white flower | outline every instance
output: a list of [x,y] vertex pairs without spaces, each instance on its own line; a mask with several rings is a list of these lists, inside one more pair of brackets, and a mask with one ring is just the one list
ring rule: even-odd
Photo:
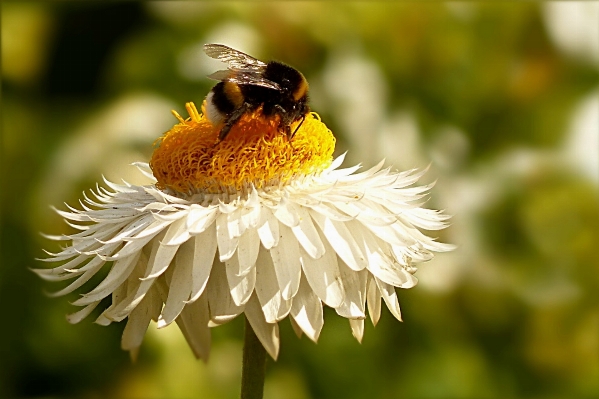
[[[53,281],[74,279],[69,286],[51,295],[65,295],[81,287],[106,265],[111,264],[109,273],[96,287],[72,303],[84,308],[67,317],[74,324],[86,317],[109,295],[113,301],[95,321],[103,326],[129,318],[122,337],[122,348],[136,353],[151,320],[157,321],[159,329],[176,321],[197,358],[207,359],[210,347],[210,328],[227,322],[244,313],[268,353],[276,359],[279,348],[278,322],[289,316],[295,330],[316,342],[323,326],[323,304],[335,309],[339,315],[348,319],[354,336],[361,341],[367,312],[375,325],[380,318],[382,298],[395,318],[402,320],[395,287],[410,288],[416,284],[415,264],[431,259],[434,251],[447,251],[453,247],[425,236],[419,229],[438,230],[446,227],[447,216],[438,211],[419,207],[430,186],[413,186],[424,172],[409,171],[398,173],[382,168],[383,163],[358,174],[359,166],[339,170],[345,156],[340,156],[321,172],[295,176],[285,181],[272,182],[257,189],[252,185],[236,192],[209,193],[198,190],[184,195],[158,185],[139,186],[106,182],[112,191],[98,187],[93,199],[85,197],[81,210],[69,207],[70,212],[58,211],[79,233],[48,238],[71,242],[61,252],[50,255],[45,261],[62,263],[56,268],[35,270],[44,279]],[[143,173],[156,181],[148,164],[136,164]]]

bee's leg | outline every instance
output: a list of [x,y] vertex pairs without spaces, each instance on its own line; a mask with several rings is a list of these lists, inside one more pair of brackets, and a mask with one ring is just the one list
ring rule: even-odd
[[226,118],[226,122],[224,126],[221,130],[219,134],[219,141],[224,140],[236,122],[240,119],[242,115],[248,111],[249,107],[249,103],[245,103],[236,109]]
[[279,104],[275,104],[273,108],[275,108],[277,112],[276,113],[280,115],[280,117],[278,129],[280,131],[284,131],[284,132],[289,140],[292,136],[290,128],[290,123],[288,114],[286,110]]
[[288,141],[290,141],[292,139],[293,135],[291,131],[290,126],[287,124],[285,124],[284,129],[285,129],[285,133]]
[[287,112],[280,104],[276,104],[272,107],[279,111],[280,114],[283,115],[287,113]]
[[302,125],[305,120],[306,115],[302,115],[301,117],[301,121],[297,127],[295,129],[289,138],[290,140],[294,137],[296,133]]

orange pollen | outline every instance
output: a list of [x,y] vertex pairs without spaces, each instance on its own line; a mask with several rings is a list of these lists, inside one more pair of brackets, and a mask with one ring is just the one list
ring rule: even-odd
[[[267,186],[284,184],[294,178],[319,173],[331,164],[335,143],[335,139],[331,132],[315,113],[308,114],[291,141],[279,128],[279,116],[265,117],[260,109],[243,115],[231,129],[226,138],[219,142],[218,137],[222,125],[214,127],[207,118],[199,112],[193,103],[187,103],[186,107],[190,117],[184,120],[176,111],[172,111],[180,122],[158,139],[150,162],[150,166],[157,181],[157,187],[161,189],[170,189],[180,193],[232,193],[246,190],[250,187],[262,188]],[[292,133],[301,121],[296,121],[291,127]]]

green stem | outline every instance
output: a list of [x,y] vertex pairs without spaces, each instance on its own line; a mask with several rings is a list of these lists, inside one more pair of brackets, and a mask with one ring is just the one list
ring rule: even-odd
[[245,324],[245,329],[243,355],[241,395],[241,399],[262,399],[264,386],[266,365],[266,352],[253,330],[249,322],[246,317]]

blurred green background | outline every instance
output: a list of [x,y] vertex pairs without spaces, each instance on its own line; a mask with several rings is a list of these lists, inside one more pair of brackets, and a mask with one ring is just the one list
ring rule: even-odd
[[437,181],[429,204],[454,215],[451,227],[440,234],[443,240],[459,245],[457,250],[420,266],[418,287],[399,293],[405,323],[396,322],[387,310],[375,329],[368,321],[362,345],[353,340],[347,321],[328,311],[319,344],[295,337],[287,320],[281,323],[281,353],[278,362],[269,362],[265,398],[599,398],[599,2],[574,3],[378,2],[209,3],[205,2],[2,2],[2,150],[0,302],[3,308],[0,335],[0,398],[236,398],[239,390],[243,319],[213,330],[213,350],[208,364],[196,361],[176,327],[159,330],[152,323],[136,364],[119,347],[123,323],[101,328],[90,319],[70,326],[63,315],[78,310],[67,303],[77,297],[50,299],[43,294],[60,286],[40,281],[28,268],[44,266],[33,259],[58,248],[37,233],[61,234],[71,231],[48,206],[64,208],[63,201],[72,205],[104,175],[114,181],[143,182],[131,162],[149,160],[153,141],[176,122],[169,110],[183,114],[185,101],[201,102],[213,83],[204,77],[221,66],[203,55],[203,43],[224,43],[262,59],[279,59],[302,70],[311,84],[311,104],[338,137],[337,153],[349,151],[346,166],[360,161],[368,168],[383,158],[399,169],[431,166],[424,182]]

